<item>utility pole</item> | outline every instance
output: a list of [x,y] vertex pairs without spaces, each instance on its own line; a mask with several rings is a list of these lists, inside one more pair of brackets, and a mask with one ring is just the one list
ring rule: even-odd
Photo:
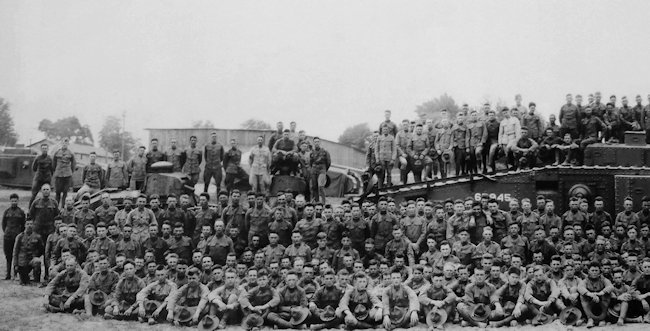
[[125,111],[123,111],[122,114],[122,122],[121,141],[121,153],[123,159],[125,156],[125,115]]

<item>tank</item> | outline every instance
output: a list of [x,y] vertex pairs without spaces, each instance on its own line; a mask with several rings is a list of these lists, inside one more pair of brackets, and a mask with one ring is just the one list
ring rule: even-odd
[[572,196],[583,196],[593,203],[593,198],[597,196],[603,197],[607,211],[614,214],[622,210],[623,200],[628,196],[632,198],[635,206],[641,206],[642,196],[650,196],[650,145],[612,144],[594,144],[587,147],[585,151],[584,166],[547,166],[524,170],[505,172],[492,175],[473,175],[406,184],[379,189],[375,188],[358,197],[358,202],[368,199],[375,201],[382,196],[392,197],[398,202],[417,199],[421,197],[439,204],[448,199],[463,199],[471,197],[478,201],[484,192],[499,202],[501,208],[506,209],[510,199],[530,198],[533,202],[538,194],[554,201],[559,210],[568,210],[568,198]]
[[[0,152],[0,186],[14,188],[31,189],[34,173],[32,170],[32,164],[37,155],[30,148],[7,148]],[[77,167],[73,174],[73,188],[77,189],[82,186],[81,180],[84,163],[77,163]]]

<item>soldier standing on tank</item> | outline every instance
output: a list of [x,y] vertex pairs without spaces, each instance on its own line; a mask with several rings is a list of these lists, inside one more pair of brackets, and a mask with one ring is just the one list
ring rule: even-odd
[[177,146],[177,139],[175,138],[171,138],[170,143],[170,148],[166,151],[165,156],[166,154],[166,160],[171,163],[172,163],[172,171],[175,172],[181,172],[182,170],[181,157],[182,152]]
[[82,179],[83,186],[78,190],[76,198],[78,199],[86,193],[94,194],[98,192],[105,186],[104,179],[104,171],[100,165],[96,164],[96,152],[92,151],[89,156],[90,158],[90,164],[86,165],[83,170]]
[[250,183],[252,187],[252,191],[258,193],[266,194],[267,190],[267,183],[270,183],[269,176],[271,157],[271,153],[267,146],[264,146],[264,136],[257,136],[257,145],[252,148],[249,154],[250,178]]
[[379,165],[381,165],[384,171],[385,178],[378,178],[378,187],[381,188],[385,186],[392,186],[392,171],[393,165],[397,157],[397,148],[395,139],[396,138],[389,134],[389,127],[382,127],[382,134],[378,136],[375,145],[375,159]]
[[219,192],[222,179],[222,161],[224,161],[224,154],[225,152],[223,147],[217,140],[217,132],[213,131],[211,134],[211,142],[204,147],[205,162],[203,181],[204,179],[204,192],[208,192],[208,189],[211,179],[214,178],[216,187],[216,192]]
[[[223,156],[223,164],[225,168],[226,175],[224,183],[228,192],[228,193],[232,192],[233,186],[240,173],[241,169],[240,165],[241,161],[242,152],[237,147],[237,141],[233,137],[230,141],[231,148]],[[219,184],[217,184],[217,189],[219,189]]]
[[43,184],[50,184],[52,180],[52,175],[54,171],[53,160],[48,154],[49,146],[44,143],[40,145],[42,154],[38,156],[33,160],[32,166],[32,171],[34,172],[34,176],[32,184],[32,195],[29,202],[29,206],[33,202],[41,188]]
[[146,171],[149,172],[151,171],[151,165],[152,165],[157,162],[162,161],[166,161],[166,156],[163,152],[158,149],[158,144],[159,142],[157,138],[153,138],[152,140],[151,138],[151,148],[149,152],[146,154],[147,163],[146,161]]
[[69,142],[69,138],[64,138],[60,149],[56,151],[53,157],[53,162],[56,197],[56,202],[59,204],[63,204],[70,188],[72,187],[72,175],[76,167],[76,160],[73,152],[68,149]]
[[147,159],[144,154],[145,148],[143,145],[138,148],[138,154],[132,157],[129,161],[127,166],[131,179],[132,184],[130,186],[138,190],[143,190],[146,178],[146,171]]
[[[185,150],[181,156],[182,171],[190,177],[189,185],[193,187],[198,182],[200,171],[200,165],[202,161],[203,155],[202,151],[196,146],[197,142],[197,136],[190,136],[190,147]],[[205,186],[204,190],[207,192],[207,188],[209,185],[209,181]]]
[[120,159],[120,152],[117,150],[113,150],[113,160],[109,164],[107,168],[106,177],[104,181],[107,188],[127,189],[125,188],[128,187],[128,171],[126,163]]
[[573,98],[571,94],[567,94],[566,97],[567,104],[563,105],[560,111],[559,118],[560,123],[561,127],[561,135],[564,136],[564,133],[570,133],[573,139],[577,139],[579,135],[578,128],[579,115],[577,107],[572,103]]
[[327,172],[331,164],[331,158],[329,152],[320,146],[321,142],[319,137],[313,137],[314,149],[311,153],[310,157],[311,177],[311,181],[310,185],[311,189],[311,197],[313,201],[319,201],[325,204],[325,189]]

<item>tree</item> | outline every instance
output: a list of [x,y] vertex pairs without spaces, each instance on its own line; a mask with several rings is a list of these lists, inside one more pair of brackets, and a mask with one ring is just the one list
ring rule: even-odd
[[432,119],[434,123],[440,120],[441,116],[440,111],[443,109],[447,109],[450,118],[453,118],[460,109],[453,98],[446,93],[445,93],[439,97],[432,100],[427,101],[420,105],[416,106],[415,112],[419,117],[421,119]]
[[10,104],[0,97],[0,145],[13,146],[17,141],[17,135],[14,129],[14,123],[10,111]]
[[255,118],[251,118],[241,123],[241,128],[243,129],[256,130],[272,130],[272,128],[270,124],[261,120],[253,119]]
[[192,127],[195,128],[213,128],[215,127],[213,123],[209,120],[201,121],[203,120],[199,120],[197,121],[193,121],[192,123]]
[[372,133],[369,127],[368,123],[361,123],[345,129],[343,133],[339,136],[338,141],[340,143],[351,147],[360,149],[365,150],[366,146],[365,141]]
[[94,141],[92,134],[88,125],[82,125],[76,116],[69,117],[63,118],[53,122],[48,119],[43,119],[39,124],[38,130],[43,132],[46,134],[47,138],[54,139],[70,138],[73,142],[78,144],[93,145]]
[[108,116],[105,121],[101,130],[99,133],[99,146],[110,152],[114,150],[122,151],[122,147],[124,147],[123,159],[128,160],[131,156],[133,150],[134,150],[138,143],[137,139],[134,138],[131,132],[122,131],[121,120],[118,116]]

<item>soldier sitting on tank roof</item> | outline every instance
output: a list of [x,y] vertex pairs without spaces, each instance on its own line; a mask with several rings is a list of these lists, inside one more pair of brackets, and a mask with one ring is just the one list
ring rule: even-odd
[[293,173],[295,176],[298,172],[299,158],[297,152],[296,142],[290,138],[290,131],[287,129],[283,131],[282,139],[277,140],[273,146],[272,151],[272,174],[279,172],[282,174],[288,174]]
[[514,158],[515,169],[523,169],[530,168],[534,167],[536,161],[537,155],[538,144],[532,139],[528,137],[528,127],[521,127],[521,137],[517,140],[516,140],[511,148]]

